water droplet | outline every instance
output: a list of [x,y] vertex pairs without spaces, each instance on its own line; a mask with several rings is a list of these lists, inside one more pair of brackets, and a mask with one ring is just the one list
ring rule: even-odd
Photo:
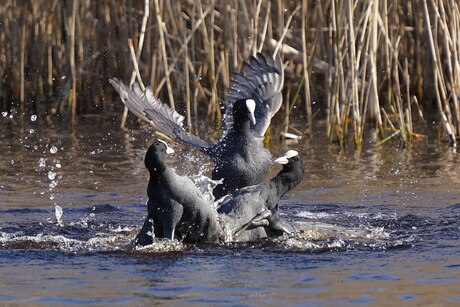
[[53,146],[50,148],[50,152],[51,154],[55,154],[58,150],[55,146]]
[[33,129],[31,129],[28,131],[32,134],[36,131]]
[[49,184],[49,186],[50,190],[55,188],[57,186],[58,182],[54,180]]
[[46,165],[46,159],[42,157],[42,158],[39,159],[39,167],[45,167]]
[[31,114],[31,121],[33,122],[37,120],[37,115],[33,114],[32,116]]
[[5,111],[1,113],[5,118],[8,114],[9,113]]
[[56,178],[56,173],[51,171],[48,172],[48,177],[50,180],[54,180],[55,176]]
[[56,205],[55,206],[55,215],[57,222],[58,225],[62,227],[63,225],[64,227],[63,221],[62,223],[63,210],[60,206]]
[[10,162],[12,165],[16,162],[12,159]]
[[57,167],[55,168],[61,168],[61,164],[59,163],[58,162],[55,166]]

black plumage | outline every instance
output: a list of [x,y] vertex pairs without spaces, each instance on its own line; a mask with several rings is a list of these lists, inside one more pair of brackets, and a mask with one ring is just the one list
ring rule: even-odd
[[148,198],[148,215],[140,232],[137,236],[134,241],[135,246],[144,246],[152,243],[153,241],[151,233],[152,229],[156,238],[163,238],[183,240],[185,242],[195,243],[206,242],[219,242],[223,237],[223,232],[217,219],[217,215],[211,204],[204,198],[202,194],[193,182],[188,178],[183,176],[179,176],[174,170],[166,165],[164,161],[169,149],[165,142],[157,141],[150,146],[145,157],[145,165],[150,174],[150,177],[147,190]]
[[[131,89],[118,79],[110,79],[111,83],[118,92],[123,102],[134,114],[150,123],[154,129],[178,141],[196,148],[209,155],[212,161],[216,164],[213,173],[213,180],[223,179],[222,184],[217,185],[214,191],[214,197],[219,198],[239,188],[260,183],[265,181],[272,159],[271,154],[263,146],[263,138],[273,116],[279,109],[282,103],[282,97],[281,92],[284,76],[282,63],[279,57],[275,59],[268,55],[258,54],[257,58],[251,57],[248,63],[243,64],[244,75],[234,74],[230,86],[227,90],[226,105],[226,110],[224,118],[226,129],[220,142],[215,144],[209,143],[192,134],[188,133],[182,126],[184,117],[172,110],[153,95],[149,87],[143,92],[136,83]],[[256,104],[254,109],[248,109],[248,104],[251,100]]]
[[233,239],[239,241],[253,241],[267,236],[267,232],[278,234],[295,231],[292,225],[280,218],[278,203],[283,195],[295,187],[303,180],[304,170],[302,161],[297,152],[292,150],[287,152],[284,156],[275,160],[277,162],[283,164],[283,169],[273,178],[269,181],[237,190],[227,197],[220,206],[217,211],[227,233],[237,234]]

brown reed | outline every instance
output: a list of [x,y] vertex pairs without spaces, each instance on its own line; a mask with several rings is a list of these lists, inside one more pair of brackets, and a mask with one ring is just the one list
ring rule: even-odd
[[[380,144],[398,136],[405,143],[412,142],[419,129],[427,130],[425,119],[438,122],[448,142],[455,147],[460,130],[460,8],[457,0],[350,0],[288,1],[240,0],[226,1],[204,0],[195,1],[135,0],[125,2],[112,0],[98,1],[83,0],[73,1],[23,1],[5,0],[0,10],[0,110],[14,113],[46,115],[61,114],[71,122],[78,120],[79,115],[91,113],[120,114],[123,106],[107,81],[111,76],[133,81],[142,77],[159,98],[186,115],[187,123],[196,130],[198,120],[205,118],[218,128],[225,105],[225,87],[229,85],[232,73],[240,71],[242,62],[259,51],[281,54],[285,66],[284,109],[277,118],[283,127],[275,130],[285,133],[294,121],[310,137],[321,119],[326,119],[329,140],[344,147],[351,141],[358,149],[362,147],[364,135],[372,128],[380,131]],[[137,74],[132,63],[138,63]],[[294,106],[302,112],[291,112]]]

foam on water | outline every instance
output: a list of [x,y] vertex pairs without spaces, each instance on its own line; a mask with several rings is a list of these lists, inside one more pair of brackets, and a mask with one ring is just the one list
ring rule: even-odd
[[146,252],[155,252],[153,253],[162,252],[160,253],[168,252],[172,252],[181,251],[185,250],[186,246],[183,243],[176,240],[158,239],[154,239],[154,242],[151,244],[146,246],[133,248],[135,251]]
[[[108,205],[101,205],[70,211],[57,205],[54,208],[55,222],[44,216],[49,212],[45,210],[35,213],[50,222],[35,224],[31,227],[19,231],[17,226],[11,230],[1,228],[0,235],[0,242],[3,248],[32,248],[45,249],[49,248],[66,251],[79,252],[131,250],[131,243],[139,230],[139,223],[120,225],[130,213]],[[303,220],[292,221],[297,233],[274,238],[268,238],[259,242],[252,242],[252,247],[265,246],[274,250],[283,249],[298,249],[308,251],[349,250],[366,248],[379,249],[411,244],[416,238],[399,237],[383,227],[362,224],[355,226],[342,226],[332,223],[318,221],[314,218],[310,219],[310,214],[299,214],[293,215],[288,212],[287,218],[302,217]],[[181,251],[185,249],[184,244],[175,240],[154,239],[154,243],[150,246],[134,249],[134,251],[151,252],[158,252]],[[227,234],[226,244],[232,241],[232,236],[223,224],[223,227]],[[242,248],[246,247],[245,243],[231,243]],[[67,223],[62,222],[65,211]],[[23,214],[29,214],[26,209]]]

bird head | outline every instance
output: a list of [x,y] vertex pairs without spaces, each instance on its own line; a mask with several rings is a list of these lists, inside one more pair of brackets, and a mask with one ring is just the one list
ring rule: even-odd
[[235,102],[233,106],[233,118],[235,122],[243,122],[247,118],[254,126],[256,123],[255,112],[256,104],[254,100],[252,99],[240,99],[236,101]]
[[151,145],[147,151],[145,158],[145,166],[150,172],[154,172],[159,170],[164,169],[164,164],[163,162],[166,155],[175,153],[173,149],[167,145],[167,143],[161,140],[157,140]]

